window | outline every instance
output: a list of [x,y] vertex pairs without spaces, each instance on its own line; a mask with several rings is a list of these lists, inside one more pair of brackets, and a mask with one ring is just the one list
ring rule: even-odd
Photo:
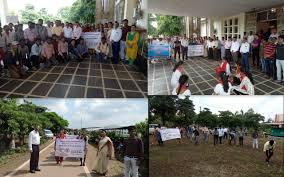
[[115,12],[115,20],[119,22],[120,23],[122,23],[122,21],[124,18],[124,12],[125,0],[118,0],[120,1],[116,1],[115,7],[116,5]]
[[226,38],[230,36],[232,37],[235,36],[239,35],[239,18],[235,17],[233,18],[224,19],[223,24],[224,25],[223,28],[224,29],[223,34],[224,32],[223,36]]

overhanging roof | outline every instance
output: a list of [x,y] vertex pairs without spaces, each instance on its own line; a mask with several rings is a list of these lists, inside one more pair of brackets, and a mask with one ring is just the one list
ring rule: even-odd
[[166,15],[184,16],[205,17],[219,17],[236,15],[237,14],[250,11],[255,8],[256,9],[266,8],[276,6],[282,4],[284,5],[284,0],[148,0],[148,8],[149,13],[161,14]]

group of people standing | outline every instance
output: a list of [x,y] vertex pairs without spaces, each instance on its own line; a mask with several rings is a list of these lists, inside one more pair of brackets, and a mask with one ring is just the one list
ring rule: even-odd
[[113,22],[109,22],[104,25],[101,25],[100,31],[102,34],[102,38],[101,43],[97,46],[96,50],[98,55],[98,59],[104,62],[107,58],[111,58],[113,61],[113,63],[117,64],[121,61],[122,63],[127,64],[133,65],[137,58],[138,48],[138,44],[140,37],[139,32],[136,31],[136,25],[133,25],[129,26],[128,24],[128,20],[124,18],[123,23],[121,27],[118,21]]
[[[139,177],[139,168],[140,164],[143,159],[144,155],[144,147],[143,142],[137,135],[136,128],[132,126],[128,128],[129,137],[124,139],[122,143],[121,154],[120,154],[124,159],[124,177]],[[113,142],[110,137],[107,136],[107,132],[105,130],[101,130],[98,138],[96,144],[95,164],[94,171],[101,176],[107,176],[109,169],[110,164],[110,160],[115,159],[115,150]],[[40,126],[34,126],[34,130],[30,132],[29,137],[29,149],[31,153],[30,164],[30,173],[34,173],[37,171],[41,171],[39,167],[39,162],[40,140],[39,130]],[[88,137],[86,133],[82,132],[77,135],[76,139],[83,139],[85,142],[84,157],[80,158],[80,162],[81,162],[80,166],[85,166],[86,161],[86,157],[88,150]],[[68,135],[67,131],[61,130],[56,137],[55,142],[54,149],[56,152],[56,139],[66,139]],[[55,156],[56,164],[60,165],[64,162],[64,157]]]

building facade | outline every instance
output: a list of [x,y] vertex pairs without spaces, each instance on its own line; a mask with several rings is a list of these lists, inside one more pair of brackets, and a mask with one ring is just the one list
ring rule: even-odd
[[96,3],[96,23],[104,23],[110,21],[118,21],[120,24],[124,18],[129,20],[129,24],[135,24],[140,28],[147,29],[147,0],[97,0]]

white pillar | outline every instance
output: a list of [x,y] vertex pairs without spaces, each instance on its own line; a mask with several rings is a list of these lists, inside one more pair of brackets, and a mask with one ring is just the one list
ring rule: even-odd
[[125,0],[125,4],[124,15],[124,19],[128,19],[129,23],[129,25],[133,24],[134,23],[133,16],[134,12],[134,8],[136,8],[137,1],[135,0]]
[[7,10],[8,12],[7,0],[0,0],[0,11],[1,21],[1,25],[2,27],[7,24]]

